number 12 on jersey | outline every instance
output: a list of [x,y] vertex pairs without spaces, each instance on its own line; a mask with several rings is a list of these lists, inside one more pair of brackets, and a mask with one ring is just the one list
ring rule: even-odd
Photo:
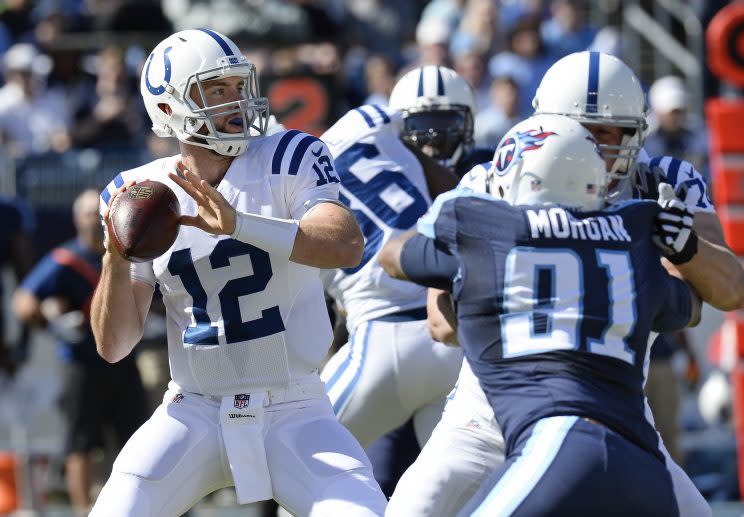
[[[225,335],[227,344],[257,339],[281,332],[285,330],[278,305],[261,310],[261,317],[253,320],[243,321],[240,311],[239,298],[265,290],[267,285],[273,274],[268,252],[249,244],[232,239],[224,239],[219,241],[209,256],[209,263],[213,270],[228,266],[231,258],[249,255],[254,274],[228,280],[218,294]],[[183,336],[184,343],[194,345],[218,345],[218,327],[214,325],[207,310],[208,297],[200,280],[189,249],[181,249],[174,252],[169,259],[168,270],[171,275],[179,277],[185,289],[192,298],[194,324],[185,329]]]

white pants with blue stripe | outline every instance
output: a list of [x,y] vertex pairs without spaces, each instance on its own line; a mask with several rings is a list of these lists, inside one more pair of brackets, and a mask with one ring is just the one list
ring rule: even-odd
[[425,319],[404,321],[373,320],[362,323],[351,333],[350,340],[329,361],[321,375],[338,418],[365,447],[375,440],[413,417],[417,438],[421,444],[425,443],[440,418],[445,398],[456,381],[462,360],[462,353],[459,347],[450,347],[431,340]]

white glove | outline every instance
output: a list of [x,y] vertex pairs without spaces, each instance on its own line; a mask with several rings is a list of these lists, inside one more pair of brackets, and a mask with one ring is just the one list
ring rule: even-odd
[[676,195],[672,187],[667,183],[660,183],[658,202],[661,208],[657,215],[652,239],[654,243],[660,250],[662,255],[674,264],[682,264],[689,261],[697,252],[698,237],[693,228],[693,222],[694,214]]

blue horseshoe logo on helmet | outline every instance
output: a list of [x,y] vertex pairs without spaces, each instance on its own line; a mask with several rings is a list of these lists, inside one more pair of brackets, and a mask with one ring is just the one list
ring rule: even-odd
[[146,85],[150,93],[154,95],[159,95],[165,92],[165,85],[171,80],[171,62],[168,55],[172,48],[173,47],[167,47],[163,53],[165,71],[164,84],[157,87],[154,87],[149,80],[149,73],[150,65],[154,57],[154,52],[150,55],[145,72]]

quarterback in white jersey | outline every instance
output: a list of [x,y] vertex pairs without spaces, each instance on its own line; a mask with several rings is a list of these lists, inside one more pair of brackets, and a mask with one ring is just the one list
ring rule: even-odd
[[[701,293],[704,300],[719,308],[728,309],[742,302],[742,271],[739,265],[729,263],[733,256],[725,243],[704,180],[691,164],[671,157],[650,158],[642,148],[643,136],[636,138],[633,130],[642,132],[646,122],[643,93],[633,72],[617,58],[602,53],[580,52],[559,60],[546,74],[535,100],[536,112],[559,112],[580,120],[600,143],[612,178],[609,202],[618,202],[628,199],[657,199],[659,183],[669,183],[682,196],[688,209],[695,214],[695,228],[706,251],[697,256],[711,262],[707,270],[704,281],[696,277],[696,285],[711,285],[711,292]],[[503,462],[503,438],[486,398],[468,364],[465,360],[456,387],[450,395],[442,419],[414,464],[402,477],[388,507],[387,516],[446,515],[456,514],[491,471]],[[710,515],[710,508],[682,469],[671,460],[660,438],[682,516]],[[445,342],[453,342],[453,326],[447,316],[437,309],[443,305],[429,304],[429,317],[436,320],[431,327],[439,329],[434,337]],[[488,162],[475,167],[461,179],[460,185],[481,192],[486,192],[487,178],[492,164]],[[587,82],[575,81],[579,92],[571,92],[560,78],[577,76],[577,70],[582,70]],[[589,101],[601,104],[603,118],[591,118],[587,112],[596,113]],[[649,421],[654,421],[647,403],[646,412]],[[545,99],[546,92],[555,94],[555,99]]]
[[274,498],[295,515],[383,515],[386,503],[362,447],[335,418],[317,369],[332,339],[319,273],[319,267],[354,267],[362,254],[362,237],[351,213],[338,202],[338,180],[327,147],[316,137],[294,130],[265,135],[268,115],[267,99],[259,97],[255,69],[230,39],[208,29],[180,31],[161,42],[148,57],[140,88],[156,134],[179,138],[181,154],[120,173],[101,194],[101,213],[106,221],[111,200],[143,180],[157,180],[169,186],[177,195],[182,216],[177,240],[165,254],[150,261],[130,264],[108,245],[101,280],[93,300],[92,323],[99,353],[111,363],[127,355],[139,340],[155,285],[159,286],[166,307],[167,335],[172,380],[161,405],[124,447],[90,515],[97,516],[179,516],[209,492],[234,484],[240,504]]
[[327,272],[327,290],[345,310],[350,339],[324,368],[322,375],[338,418],[364,446],[412,418],[419,445],[424,443],[439,419],[446,395],[454,384],[462,357],[461,351],[433,341],[426,329],[426,288],[388,277],[376,260],[379,250],[387,240],[411,228],[431,204],[432,197],[456,184],[457,178],[449,170],[422,156],[422,152],[444,164],[450,159],[458,157],[472,145],[472,94],[468,85],[456,72],[446,67],[428,66],[411,70],[398,81],[391,96],[391,107],[365,105],[350,111],[322,136],[334,158],[341,183],[340,198],[354,213],[365,237],[365,250],[359,266]]

